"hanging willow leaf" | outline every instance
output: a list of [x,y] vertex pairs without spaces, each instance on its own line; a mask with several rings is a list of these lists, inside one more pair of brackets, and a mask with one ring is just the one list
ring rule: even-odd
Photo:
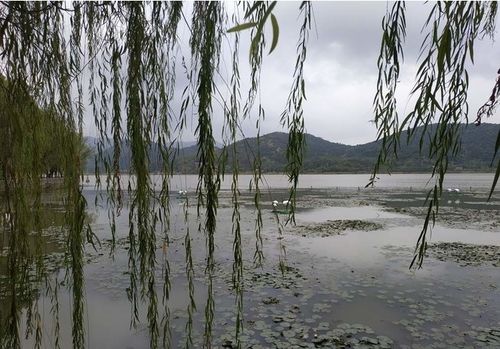
[[254,4],[247,10],[245,15],[244,17],[245,19],[249,17],[254,13],[256,9],[264,4],[264,2],[262,1],[254,1]]
[[500,149],[500,130],[497,135],[497,138],[495,143],[495,147],[494,154],[492,158],[492,163],[490,164],[493,164],[493,162],[497,154],[499,149]]
[[500,176],[500,160],[497,165],[497,167],[493,182],[488,198],[488,200],[491,199],[492,196],[497,184],[498,180]]
[[[500,174],[500,161],[499,159],[497,166],[496,172],[494,178],[490,191],[488,198],[488,200],[490,200],[496,187]],[[494,152],[491,163],[491,166],[493,166],[494,161],[500,148],[500,130],[497,135],[497,139],[496,139]]]
[[259,27],[258,31],[262,32],[262,30],[268,18],[272,13],[273,10],[277,3],[277,1],[272,1],[266,10],[263,17],[260,19],[259,23]]
[[271,47],[269,53],[270,54],[273,52],[276,47],[278,43],[279,37],[279,26],[276,18],[273,13],[272,15],[271,13],[271,20],[273,32],[273,35]]
[[[250,50],[250,61],[252,61],[252,57],[255,57],[259,55],[258,46],[263,40],[264,35],[263,30],[265,24],[269,16],[273,16],[272,12],[278,1],[274,1],[266,8],[264,7],[265,10],[262,15],[259,19],[257,23],[258,24],[251,43]],[[271,48],[270,54],[277,44],[277,42],[279,35],[279,29],[277,26],[277,21],[275,24],[273,21],[273,44]]]
[[245,23],[237,25],[227,30],[228,33],[231,33],[240,31],[252,28],[258,25],[256,24],[258,23],[248,22],[250,23]]

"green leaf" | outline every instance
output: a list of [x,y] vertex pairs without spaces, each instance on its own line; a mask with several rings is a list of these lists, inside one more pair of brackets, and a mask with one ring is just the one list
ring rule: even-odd
[[252,56],[256,55],[257,53],[259,41],[262,34],[261,32],[257,32],[252,41],[250,46],[249,57],[251,61]]
[[492,196],[498,181],[500,174],[500,160],[497,165],[497,168],[493,182],[492,187],[491,187],[489,195],[488,200],[490,200]]
[[267,19],[271,14],[273,10],[276,5],[277,1],[273,1],[269,6],[261,20],[260,19],[259,24],[258,31],[262,31],[264,25],[267,20]]
[[228,33],[236,32],[252,28],[256,26],[258,24],[254,22],[247,22],[249,23],[245,23],[237,25],[227,30]]
[[[490,200],[496,187],[500,174],[500,161],[499,159],[497,166],[497,168],[494,179],[489,195],[488,200]],[[492,161],[492,165],[495,158],[500,147],[500,132],[499,130],[497,137],[496,143],[495,145],[495,149]]]
[[260,39],[263,34],[263,29],[264,25],[275,6],[277,2],[278,1],[273,1],[269,6],[261,19],[259,20],[256,32],[254,37],[252,40],[252,42],[250,50],[250,57],[256,52],[258,43]]
[[472,39],[469,43],[469,53],[472,64],[474,64],[474,52],[473,47],[473,43]]
[[271,47],[269,53],[270,55],[276,47],[278,42],[279,36],[279,27],[278,22],[274,14],[271,13],[271,20],[273,32],[273,35]]
[[429,96],[434,104],[434,105],[440,112],[444,112],[444,111],[435,97],[436,96],[432,93],[429,93]]
[[499,149],[500,149],[500,129],[499,132],[498,132],[496,141],[494,153],[491,164],[492,165],[495,158]]
[[253,5],[245,15],[245,19],[249,17],[259,6],[263,4],[264,3],[260,1],[256,1]]

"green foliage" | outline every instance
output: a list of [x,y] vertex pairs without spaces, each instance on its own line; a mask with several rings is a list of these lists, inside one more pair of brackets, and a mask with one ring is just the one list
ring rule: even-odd
[[[43,227],[41,213],[42,176],[50,177],[59,174],[63,176],[66,188],[71,184],[72,174],[76,174],[75,180],[78,185],[80,171],[72,173],[68,172],[68,164],[79,169],[80,163],[88,154],[88,150],[83,143],[81,137],[62,120],[57,115],[57,111],[49,109],[42,110],[36,103],[25,84],[2,78],[0,89],[0,131],[2,135],[2,143],[0,161],[3,181],[1,190],[7,203],[5,213],[10,219],[6,226],[9,243],[8,272],[13,281],[9,290],[11,307],[7,325],[9,331],[0,338],[0,344],[9,347],[20,347],[18,330],[20,311],[18,304],[28,303],[31,312],[34,303],[33,316],[28,317],[27,327],[35,330],[35,337],[37,342],[41,340],[41,323],[37,305],[38,292],[35,283],[43,280],[47,274],[43,263],[42,238],[41,232]],[[81,250],[83,234],[68,235],[68,253],[74,256],[72,268],[75,285],[83,285],[82,262]],[[77,192],[68,190],[69,195],[76,195],[77,207],[68,206],[66,222],[73,222],[70,232],[84,231],[84,204],[77,188]],[[79,315],[83,310],[82,286],[74,292],[75,321],[83,321]],[[77,326],[74,335],[75,341],[82,341],[81,332],[77,330],[83,326]],[[70,148],[75,157],[68,157],[66,150]],[[31,271],[34,267],[37,272],[34,281]],[[35,243],[30,243],[33,238],[35,232]],[[22,298],[20,303],[16,297]]]

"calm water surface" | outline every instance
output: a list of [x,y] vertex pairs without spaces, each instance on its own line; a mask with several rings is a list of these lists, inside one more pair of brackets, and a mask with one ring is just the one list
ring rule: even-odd
[[[500,330],[500,275],[498,268],[487,263],[475,266],[461,266],[452,260],[440,261],[429,255],[422,270],[408,270],[413,248],[423,222],[422,217],[387,208],[422,207],[428,178],[425,174],[381,176],[375,190],[363,189],[370,175],[301,175],[297,224],[304,227],[334,220],[363,220],[381,224],[383,229],[371,231],[346,231],[340,235],[325,237],[307,235],[304,230],[286,226],[281,236],[269,202],[287,198],[287,177],[276,175],[265,175],[263,204],[265,263],[263,268],[253,269],[255,212],[250,195],[243,191],[241,212],[245,267],[245,347],[266,348],[333,347],[331,343],[317,341],[317,337],[339,335],[355,347],[378,348],[390,343],[389,347],[495,347],[500,341],[492,331]],[[87,338],[89,348],[147,348],[149,343],[144,307],[141,311],[142,324],[135,328],[130,327],[130,304],[127,298],[129,283],[127,245],[123,242],[128,233],[128,212],[126,206],[117,222],[118,247],[112,256],[105,250],[90,254],[85,270],[86,284]],[[173,348],[182,347],[185,340],[186,307],[188,299],[185,273],[183,236],[189,225],[193,239],[197,311],[195,315],[195,348],[201,345],[203,329],[203,311],[206,295],[204,269],[205,259],[205,237],[197,231],[196,207],[187,209],[191,218],[187,226],[184,222],[183,201],[175,197],[175,191],[182,189],[193,192],[197,183],[197,176],[174,176],[172,183],[171,222],[170,243],[167,248],[159,243],[157,253],[158,294],[162,289],[161,279],[165,261],[169,261],[172,274],[172,290],[169,306],[173,321]],[[485,204],[486,193],[492,181],[492,174],[449,174],[444,187],[459,188],[462,193],[444,198],[449,212],[479,208],[487,211],[492,222],[488,227],[439,224],[432,230],[432,241],[459,242],[500,246],[500,221],[498,200]],[[221,197],[216,238],[217,268],[215,286],[216,305],[215,340],[217,348],[230,339],[234,330],[234,295],[230,288],[232,263],[231,204],[226,192]],[[90,182],[85,185],[93,229],[102,242],[111,237],[105,204],[94,205],[95,190]],[[61,291],[61,328],[63,347],[70,347],[70,293]],[[43,348],[53,347],[49,300],[41,295],[41,305],[46,322]],[[278,268],[279,260],[285,260],[289,271],[283,275]],[[252,176],[241,176],[242,189],[247,187]],[[26,348],[32,345],[32,338],[25,341]],[[392,341],[386,342],[376,336],[388,337]],[[230,181],[226,180],[223,189],[228,189]]]
[[[299,182],[299,188],[351,188],[364,187],[369,182],[370,174],[301,174]],[[429,182],[430,174],[381,174],[376,184],[376,188],[429,188],[434,185],[434,181]],[[493,173],[475,173],[455,174],[451,173],[446,175],[444,187],[458,188],[467,189],[471,187],[476,188],[490,188],[493,180]],[[174,175],[171,179],[171,188],[173,191],[184,190],[194,191],[197,187],[198,179],[198,175]],[[286,176],[274,174],[263,175],[263,183],[259,186],[263,189],[282,189],[290,187]],[[240,187],[244,189],[249,187],[250,182],[252,181],[252,175],[240,175],[239,178]],[[231,174],[225,176],[225,180],[221,183],[221,189],[228,190],[231,188]],[[88,176],[90,182],[84,185],[90,188],[94,188],[95,180],[94,176]],[[161,176],[155,175],[152,182],[157,186],[161,186]],[[129,177],[125,175],[121,177],[124,185],[128,182]]]

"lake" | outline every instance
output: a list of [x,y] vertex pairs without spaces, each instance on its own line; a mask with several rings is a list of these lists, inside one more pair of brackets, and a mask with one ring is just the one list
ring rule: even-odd
[[[354,188],[366,186],[370,178],[370,174],[301,174],[298,186],[300,188],[313,188],[317,189],[328,188]],[[434,184],[434,182],[429,182],[430,174],[379,174],[376,186],[378,188],[425,188]],[[446,175],[444,187],[463,188],[490,188],[493,180],[493,173],[451,173]],[[197,175],[187,174],[189,175],[173,175],[170,181],[171,185],[171,190],[175,191],[182,190],[194,191],[197,187],[198,179]],[[273,174],[263,175],[262,189],[284,189],[289,187],[287,177],[283,175]],[[247,189],[254,176],[242,174],[239,177],[240,188]],[[227,174],[221,185],[221,190],[229,190],[231,187],[231,174]],[[94,188],[95,184],[95,176],[88,176],[89,182],[83,185],[88,188]],[[157,187],[161,186],[161,175],[152,175],[152,181]],[[121,175],[122,187],[125,187],[129,179],[128,175]]]
[[[423,223],[425,197],[430,185],[426,174],[409,174],[381,175],[375,188],[364,188],[370,175],[301,175],[297,200],[296,226],[283,225],[287,215],[274,212],[271,203],[288,199],[286,176],[266,175],[262,185],[263,252],[265,259],[261,267],[254,267],[256,209],[253,204],[253,194],[247,190],[251,176],[241,175],[241,227],[243,251],[244,311],[242,340],[244,348],[399,348],[500,347],[500,203],[498,195],[486,201],[494,174],[449,174],[443,187],[460,191],[443,193],[440,216],[432,231],[429,249],[421,270],[409,269],[415,244]],[[146,348],[150,346],[147,319],[147,298],[139,303],[139,323],[131,328],[130,282],[128,232],[128,205],[124,207],[116,222],[116,247],[112,253],[109,247],[111,234],[105,200],[95,201],[94,177],[84,187],[92,229],[103,245],[95,251],[87,247],[85,271],[86,340],[88,348]],[[163,232],[157,231],[155,285],[159,300],[159,320],[168,309],[171,326],[171,348],[181,348],[186,344],[189,296],[185,262],[185,234],[190,232],[194,273],[194,299],[197,309],[193,314],[192,342],[195,348],[202,347],[207,283],[205,272],[205,235],[199,232],[194,193],[197,183],[196,175],[172,177],[171,186],[170,228],[167,242],[162,240]],[[213,281],[215,298],[214,347],[233,348],[236,317],[235,294],[231,283],[233,254],[232,217],[233,211],[229,175],[221,186],[215,243],[216,267]],[[71,293],[61,284],[59,295],[60,342],[62,348],[71,347]],[[54,348],[53,303],[41,287],[38,303],[43,321],[42,348]],[[46,233],[48,255],[62,253],[56,229],[51,230],[49,224]],[[166,270],[170,273],[171,288],[168,302],[161,304]],[[0,283],[6,283],[1,266],[6,254],[5,245],[0,239],[3,252],[0,256]],[[52,275],[62,281],[65,269],[54,268]],[[1,310],[8,307],[7,294],[0,294]],[[188,190],[188,203],[176,194],[178,190]],[[23,347],[33,347],[34,335],[23,341]],[[155,176],[152,182],[159,183],[160,177]]]

